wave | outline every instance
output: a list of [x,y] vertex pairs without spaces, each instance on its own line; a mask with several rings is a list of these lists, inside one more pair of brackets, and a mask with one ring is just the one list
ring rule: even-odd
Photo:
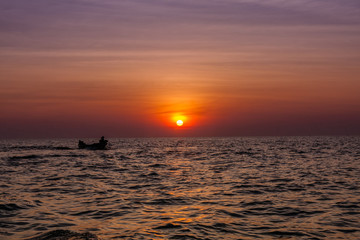
[[8,203],[10,204],[0,204],[0,211],[5,211],[9,212],[21,209],[23,209],[25,208],[13,203]]
[[27,240],[69,240],[73,239],[80,240],[100,240],[97,236],[93,234],[88,232],[84,233],[79,233],[67,230],[54,230],[37,236],[26,239]]
[[72,150],[75,148],[72,148],[64,146],[60,146],[44,145],[29,145],[31,146],[26,145],[24,146],[14,146],[6,147],[10,150]]
[[49,158],[69,157],[74,157],[72,158],[82,157],[86,157],[86,155],[76,154],[47,154],[43,155],[29,154],[31,155],[27,155],[11,156],[7,158],[10,160],[14,160],[31,159]]

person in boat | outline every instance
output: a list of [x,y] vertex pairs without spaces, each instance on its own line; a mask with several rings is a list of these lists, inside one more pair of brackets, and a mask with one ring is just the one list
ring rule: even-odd
[[105,140],[104,137],[103,135],[99,141],[99,144],[103,145],[107,145],[108,141],[109,140]]

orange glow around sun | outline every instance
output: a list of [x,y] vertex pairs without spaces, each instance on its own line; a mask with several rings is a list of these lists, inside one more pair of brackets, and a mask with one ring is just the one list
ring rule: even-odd
[[[180,113],[175,114],[174,113],[172,117],[171,116],[171,121],[173,125],[175,121],[176,127],[184,127],[185,122],[189,121],[188,120],[188,117]],[[185,125],[188,127],[188,124]]]
[[155,105],[157,117],[160,121],[164,127],[175,130],[176,132],[185,130],[187,131],[192,130],[196,127],[199,122],[199,111],[203,109],[203,104],[202,100],[197,97],[191,96],[190,97],[190,93],[184,94],[180,94],[174,93],[171,95],[162,95],[156,96],[156,100],[157,106]]
[[177,120],[176,124],[178,125],[176,126],[180,126],[179,127],[183,125],[183,121],[181,120]]

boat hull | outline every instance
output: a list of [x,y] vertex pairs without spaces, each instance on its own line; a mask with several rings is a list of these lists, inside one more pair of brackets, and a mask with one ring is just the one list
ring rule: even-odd
[[107,143],[101,143],[87,144],[82,141],[79,141],[78,148],[79,146],[79,149],[97,150],[105,150],[106,148]]

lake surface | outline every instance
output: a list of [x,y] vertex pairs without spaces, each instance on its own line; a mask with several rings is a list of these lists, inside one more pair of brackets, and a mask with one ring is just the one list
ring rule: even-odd
[[[317,239],[360,239],[360,137],[256,137],[252,138],[160,138],[138,139],[110,139],[111,149],[94,151],[76,149],[78,139],[42,140],[0,140],[0,239],[23,239],[39,235],[53,230],[62,229],[81,233],[90,232],[102,239]],[[98,139],[82,139],[86,142],[96,142]]]

